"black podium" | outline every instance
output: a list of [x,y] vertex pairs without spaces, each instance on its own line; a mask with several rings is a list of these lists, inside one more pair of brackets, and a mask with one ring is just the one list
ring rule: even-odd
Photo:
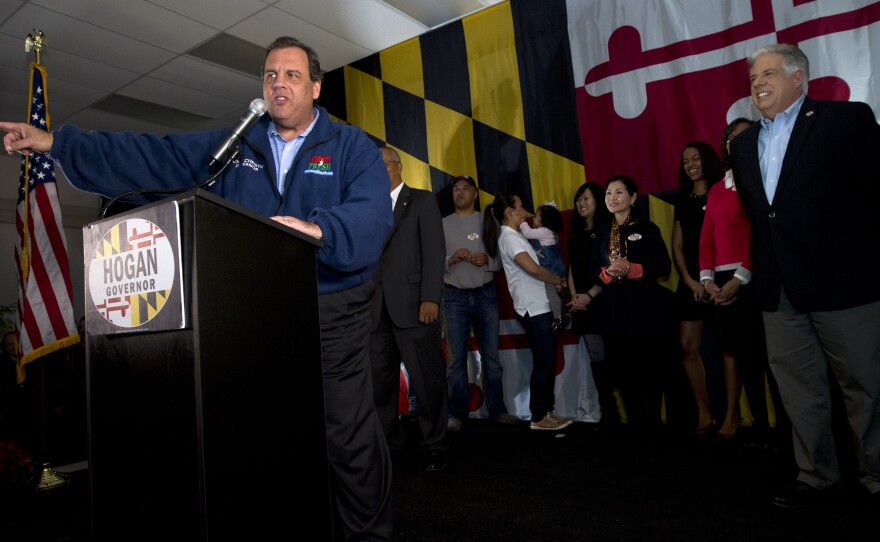
[[86,266],[86,336],[90,496],[93,541],[144,540],[295,540],[305,526],[320,539],[332,539],[331,501],[326,448],[315,254],[319,242],[204,191],[195,190],[87,225],[84,229],[84,259]]

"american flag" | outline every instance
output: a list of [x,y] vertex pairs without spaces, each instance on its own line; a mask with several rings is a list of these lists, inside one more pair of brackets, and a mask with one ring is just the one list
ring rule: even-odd
[[[19,343],[19,367],[33,360],[79,342],[72,304],[72,295],[66,239],[64,234],[53,163],[47,155],[37,153],[22,157],[22,164],[16,218],[18,238],[15,254],[19,283],[17,334]],[[49,130],[49,116],[47,111],[46,74],[43,66],[33,63],[31,69],[30,102],[28,108],[28,121],[31,125],[45,130]]]

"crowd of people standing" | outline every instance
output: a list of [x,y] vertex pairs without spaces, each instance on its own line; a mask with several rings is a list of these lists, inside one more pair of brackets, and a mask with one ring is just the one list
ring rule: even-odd
[[[651,434],[663,427],[662,403],[672,404],[668,358],[677,357],[692,407],[682,413],[692,438],[730,445],[737,442],[747,407],[759,449],[789,448],[799,474],[794,484],[773,498],[778,507],[797,507],[825,501],[840,487],[841,475],[829,412],[845,410],[855,444],[860,484],[874,500],[880,492],[880,451],[876,444],[880,412],[877,392],[880,357],[877,328],[878,294],[875,287],[857,295],[852,288],[833,297],[827,280],[838,273],[807,238],[846,245],[841,254],[866,254],[841,227],[857,217],[862,232],[875,230],[875,213],[861,207],[877,189],[866,171],[853,167],[851,182],[858,184],[860,196],[849,213],[838,194],[822,189],[821,172],[832,173],[830,162],[811,156],[817,167],[784,167],[783,158],[807,145],[820,158],[828,155],[822,144],[804,143],[805,136],[822,112],[823,127],[836,136],[834,144],[851,140],[849,130],[839,131],[837,117],[849,119],[862,141],[839,151],[849,157],[867,141],[877,144],[880,130],[871,112],[860,104],[817,102],[805,96],[810,65],[802,51],[786,44],[757,49],[749,58],[753,102],[763,118],[758,122],[736,117],[723,130],[720,155],[708,141],[691,141],[680,152],[679,191],[675,198],[671,250],[667,250],[661,230],[639,211],[638,182],[624,175],[613,176],[602,186],[594,182],[583,183],[574,196],[566,269],[562,272],[538,253],[547,247],[556,255],[559,230],[547,230],[556,212],[538,206],[529,226],[520,194],[498,194],[488,209],[482,234],[488,255],[501,261],[516,316],[525,332],[532,355],[529,405],[532,429],[559,430],[572,423],[554,411],[555,336],[562,313],[552,307],[560,291],[568,296],[567,308],[573,320],[571,330],[584,341],[600,404],[600,424],[619,425],[622,411],[630,428]],[[713,348],[722,363],[722,410],[712,412],[704,353]],[[462,374],[460,351],[449,377],[460,395]],[[673,263],[679,279],[674,294],[658,283],[672,272]],[[830,210],[836,219],[825,229],[814,219]],[[458,411],[447,428],[458,431],[465,413]],[[802,188],[778,195],[786,183]],[[447,264],[465,257],[448,252]],[[862,332],[843,337],[847,325]],[[800,204],[811,206],[813,215],[801,211]]]

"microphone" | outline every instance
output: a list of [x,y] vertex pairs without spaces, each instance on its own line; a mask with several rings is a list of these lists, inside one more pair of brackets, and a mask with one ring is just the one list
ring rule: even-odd
[[235,146],[242,133],[246,130],[258,119],[266,112],[266,105],[263,99],[257,98],[250,103],[248,110],[235,127],[230,132],[224,141],[217,146],[211,155],[211,160],[208,167],[213,167],[216,163],[224,158],[231,148]]

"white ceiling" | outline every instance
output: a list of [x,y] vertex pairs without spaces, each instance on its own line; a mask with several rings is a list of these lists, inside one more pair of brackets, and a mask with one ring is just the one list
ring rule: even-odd
[[[234,125],[252,99],[262,94],[258,74],[265,46],[276,37],[290,34],[316,49],[325,72],[343,66],[503,0],[27,0],[0,0],[0,120],[24,120],[27,113],[28,66],[35,58],[34,52],[25,53],[25,37],[36,28],[47,36],[40,62],[48,71],[47,93],[52,127],[71,122],[85,129],[165,133],[181,131],[181,127],[157,117],[143,118],[152,103],[197,115],[188,128],[205,129]],[[233,54],[217,53],[217,36],[233,42],[235,51],[241,54],[254,69],[250,74],[223,64],[234,64]],[[215,62],[206,61],[200,49],[215,54]]]

